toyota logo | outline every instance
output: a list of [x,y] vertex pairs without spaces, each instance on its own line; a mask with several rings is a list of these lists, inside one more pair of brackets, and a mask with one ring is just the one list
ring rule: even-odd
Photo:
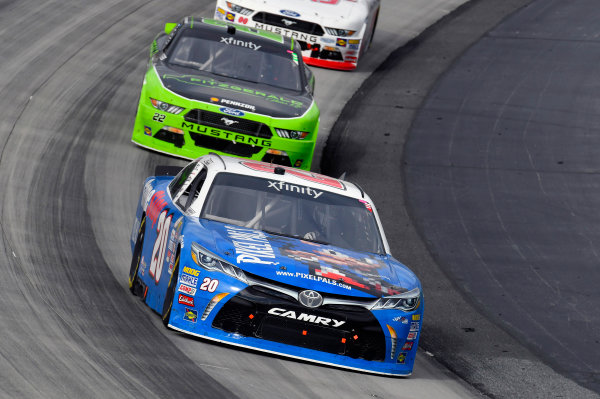
[[323,302],[323,297],[318,292],[311,290],[306,290],[299,293],[299,297],[298,299],[301,304],[307,307],[314,308],[319,307]]

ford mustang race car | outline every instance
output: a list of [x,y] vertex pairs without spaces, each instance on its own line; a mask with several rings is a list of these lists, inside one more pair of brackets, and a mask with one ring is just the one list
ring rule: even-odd
[[142,88],[131,141],[141,146],[189,159],[213,152],[296,167],[310,170],[319,124],[319,110],[313,98],[314,84],[313,74],[303,62],[299,47],[294,40],[275,34],[213,20],[187,17],[180,24],[166,24],[164,33],[158,34],[151,47],[151,57]]
[[351,70],[356,68],[359,59],[370,46],[377,22],[381,0],[234,0],[234,1],[218,0],[214,18],[266,30],[299,40],[305,62],[310,65],[343,70]]
[[166,326],[177,331],[225,343],[341,367],[381,374],[408,376],[412,371],[422,324],[423,298],[420,282],[410,270],[391,256],[377,212],[370,199],[359,187],[351,183],[294,168],[210,154],[191,162],[178,172],[159,171],[144,182],[131,237],[132,260],[129,275],[129,288],[161,316]]

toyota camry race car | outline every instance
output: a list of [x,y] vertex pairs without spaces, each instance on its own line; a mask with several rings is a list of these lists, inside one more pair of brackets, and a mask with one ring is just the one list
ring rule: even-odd
[[175,175],[158,172],[144,182],[131,237],[132,259],[129,277],[130,290],[161,316],[164,324],[172,329],[211,340],[331,365],[374,373],[406,376],[412,373],[422,323],[423,297],[420,282],[410,270],[391,256],[377,212],[370,199],[358,186],[348,182],[293,168],[209,154],[190,163]]
[[310,65],[343,70],[351,70],[356,68],[359,59],[369,47],[373,37],[380,7],[380,0],[233,0],[235,1],[217,0],[215,18],[273,32],[296,39],[300,44],[305,62]]
[[213,152],[297,167],[310,170],[319,124],[319,110],[313,98],[314,78],[310,70],[303,62],[299,47],[294,40],[280,35],[209,19],[195,19],[188,17],[178,24],[166,24],[164,33],[158,34],[151,47],[151,57],[142,88],[132,138],[133,143],[158,151],[189,159]]

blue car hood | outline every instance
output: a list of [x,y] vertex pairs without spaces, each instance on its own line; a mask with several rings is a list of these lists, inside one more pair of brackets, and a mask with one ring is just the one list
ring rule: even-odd
[[329,245],[325,245],[294,238],[269,234],[261,231],[202,219],[199,223],[203,231],[199,234],[193,234],[196,242],[230,263],[239,267],[246,272],[268,279],[295,286],[333,294],[358,297],[378,297],[402,293],[419,286],[418,279],[410,270],[390,256],[361,252],[357,252]]

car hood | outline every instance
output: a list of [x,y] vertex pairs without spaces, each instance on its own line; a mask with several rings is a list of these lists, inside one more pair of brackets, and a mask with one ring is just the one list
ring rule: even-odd
[[353,1],[343,0],[338,1],[337,4],[329,4],[312,0],[290,0],[283,2],[280,0],[253,0],[244,2],[244,6],[257,11],[264,11],[278,15],[282,15],[316,23],[324,27],[359,30],[368,13],[368,7],[361,1],[357,2]]
[[333,294],[357,297],[378,297],[402,293],[419,286],[418,279],[410,270],[390,256],[359,252],[328,245],[319,244],[294,238],[274,235],[257,230],[201,219],[199,223],[204,233],[196,235],[198,244],[248,273],[264,278],[299,287]]
[[155,64],[155,71],[163,86],[178,95],[191,100],[199,101],[263,115],[275,118],[290,118],[299,117],[306,113],[313,103],[312,95],[306,93],[294,94],[288,91],[264,85],[255,84],[225,77],[219,77],[209,74],[196,73],[190,69],[167,65],[163,61]]

